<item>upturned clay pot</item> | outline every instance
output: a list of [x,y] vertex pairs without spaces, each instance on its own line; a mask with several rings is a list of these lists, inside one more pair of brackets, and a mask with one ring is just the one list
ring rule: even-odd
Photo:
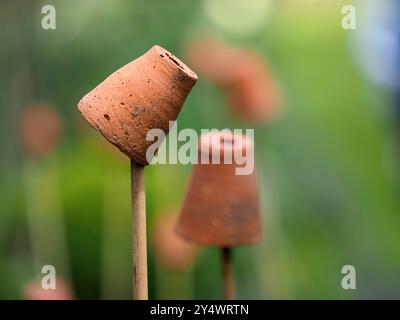
[[37,279],[33,280],[27,283],[23,290],[23,295],[25,299],[30,300],[75,300],[73,292],[68,282],[61,278],[57,276],[56,289],[44,289],[42,286],[42,279]]
[[103,134],[106,139],[116,146],[131,159],[142,165],[146,165],[152,160],[146,158],[147,148],[155,141],[146,141],[147,132],[154,128],[161,129],[167,134],[169,130],[169,121],[175,121],[189,92],[197,80],[197,75],[176,57],[166,50],[158,46],[154,46],[144,54],[121,68],[112,74],[95,88],[83,97],[78,104],[78,109],[89,123]]
[[188,61],[196,72],[201,73],[205,77],[219,85],[223,85],[230,80],[231,76],[230,70],[241,57],[241,52],[239,49],[230,47],[217,39],[213,38],[199,38],[191,42],[188,46],[186,52]]
[[207,78],[221,87],[226,97],[227,105],[235,116],[242,120],[254,122],[263,122],[272,119],[276,114],[281,104],[281,92],[273,74],[269,68],[266,60],[261,56],[252,51],[244,49],[231,47],[216,39],[210,38],[196,39],[189,45],[187,50],[188,60],[196,71],[202,74]]
[[220,159],[220,164],[211,163],[212,151],[216,154],[224,155],[238,151],[244,153],[253,152],[253,145],[251,139],[243,135],[223,133],[219,132],[201,136],[199,147],[199,159],[209,156],[210,164],[200,164],[194,165],[193,171],[179,219],[176,228],[177,233],[185,238],[200,244],[212,245],[226,247],[256,243],[261,237],[261,228],[256,176],[254,172],[249,175],[236,175],[236,169],[240,166],[233,161],[229,164]]
[[55,110],[47,104],[43,103],[39,103],[31,105],[24,109],[21,115],[19,126],[20,140],[26,154],[36,158],[43,156],[49,152],[55,147],[59,140],[62,132],[62,123],[60,118]]
[[253,52],[243,51],[242,58],[237,60],[230,70],[230,77],[223,85],[225,89],[227,98],[227,104],[235,115],[241,119],[249,121],[260,122],[272,119],[276,114],[281,104],[281,94],[276,82],[271,72],[268,68],[266,62],[259,56]]
[[193,244],[182,238],[174,232],[174,228],[177,217],[174,213],[167,212],[159,215],[153,227],[152,238],[152,245],[156,260],[166,268],[173,271],[182,271],[188,268],[193,264],[197,249]]

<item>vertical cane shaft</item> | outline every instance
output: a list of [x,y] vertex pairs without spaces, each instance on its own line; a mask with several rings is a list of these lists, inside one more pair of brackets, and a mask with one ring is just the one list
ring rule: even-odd
[[223,283],[224,299],[227,300],[231,300],[235,298],[235,293],[233,277],[232,262],[232,251],[230,247],[224,247],[221,249],[222,253],[223,273]]
[[148,287],[147,264],[147,248],[146,225],[146,210],[144,176],[144,167],[135,163],[132,159],[131,161],[131,182],[132,186],[131,191],[132,200],[133,232],[133,274],[134,280],[133,285],[134,299],[139,300],[148,300]]

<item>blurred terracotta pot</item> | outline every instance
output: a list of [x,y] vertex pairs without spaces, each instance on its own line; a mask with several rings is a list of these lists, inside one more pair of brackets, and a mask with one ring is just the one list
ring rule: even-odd
[[231,75],[230,71],[233,65],[240,59],[241,51],[235,48],[230,47],[215,38],[200,38],[191,42],[187,48],[187,57],[190,64],[196,72],[203,74],[208,79],[220,85],[223,85],[230,80]]
[[20,119],[19,128],[20,140],[26,154],[33,157],[39,157],[43,156],[49,152],[55,147],[59,140],[62,132],[62,123],[58,114],[55,109],[44,103],[37,103],[29,106],[23,110]]
[[24,298],[28,300],[74,300],[74,295],[72,290],[69,284],[63,279],[57,278],[56,289],[43,289],[41,282],[41,279],[34,280],[28,283],[25,287],[23,291]]
[[189,62],[193,65],[194,69],[210,80],[214,82],[222,88],[226,97],[228,106],[234,115],[238,118],[246,121],[259,122],[263,122],[269,120],[275,116],[281,104],[281,93],[274,75],[269,68],[265,59],[254,52],[247,50],[237,48],[233,48],[213,38],[205,38],[195,40],[188,46],[187,53]]
[[281,95],[277,84],[273,78],[272,74],[268,69],[266,63],[256,54],[249,52],[243,52],[243,57],[236,62],[236,64],[231,67],[229,80],[224,85],[227,97],[227,105],[238,118],[249,121],[260,122],[268,120],[274,117],[281,104]]
[[178,236],[174,231],[174,226],[177,218],[175,214],[165,213],[158,216],[153,229],[152,236],[152,244],[156,259],[165,267],[173,271],[181,271],[190,267],[193,263],[197,251],[195,246]]
[[151,159],[146,159],[146,150],[154,141],[146,141],[146,133],[153,128],[161,129],[167,134],[169,130],[169,121],[175,120],[189,92],[197,80],[197,75],[177,58],[166,50],[158,46],[154,46],[143,55],[116,71],[80,100],[78,107],[83,116],[91,125],[102,133],[108,141],[115,145],[124,153],[138,164],[147,165]]
[[220,164],[211,164],[211,155],[213,151],[222,155],[229,154],[240,151],[244,154],[254,151],[251,139],[243,135],[218,132],[200,136],[199,158],[206,156],[210,157],[210,163],[194,165],[192,174],[176,230],[179,234],[185,238],[201,244],[229,247],[254,243],[261,239],[261,228],[256,176],[254,172],[249,175],[236,175],[236,168],[240,167],[235,162],[224,164],[222,160]]

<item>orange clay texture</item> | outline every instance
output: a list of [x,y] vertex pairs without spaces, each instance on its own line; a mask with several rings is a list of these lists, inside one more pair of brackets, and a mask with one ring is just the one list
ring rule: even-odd
[[[235,162],[215,164],[209,164],[198,164],[194,166],[184,202],[176,228],[177,233],[187,239],[199,244],[212,245],[223,247],[229,247],[254,243],[260,240],[262,235],[256,176],[255,171],[248,175],[237,175],[235,170],[238,166]],[[242,148],[243,153],[251,152],[252,145]],[[199,153],[199,158],[201,152],[206,149],[201,149]]]
[[187,96],[197,80],[197,75],[178,59],[166,50],[158,46],[154,46],[144,54],[121,68],[112,74],[96,87],[82,98],[78,104],[78,108],[82,115],[91,125],[102,133],[107,140],[116,146],[130,158],[140,165],[146,165],[152,160],[146,158],[147,148],[155,141],[146,141],[147,132],[154,128],[161,129],[167,134],[169,130],[169,121],[176,120]]

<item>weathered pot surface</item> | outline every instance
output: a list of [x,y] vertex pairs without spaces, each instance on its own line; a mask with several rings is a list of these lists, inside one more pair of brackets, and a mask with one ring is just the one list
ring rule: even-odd
[[159,46],[153,46],[149,51],[121,68],[112,74],[79,101],[78,108],[82,115],[91,125],[102,133],[108,141],[115,145],[130,158],[142,165],[146,165],[152,160],[146,158],[147,147],[155,142],[146,140],[147,131],[154,128],[161,129],[167,134],[169,130],[169,121],[175,121],[187,96],[197,80],[197,75],[171,53]]
[[[234,162],[228,163],[213,164],[210,160],[210,164],[198,164],[194,165],[192,174],[176,230],[178,234],[197,243],[226,247],[249,244],[259,241],[262,233],[261,227],[258,196],[256,176],[254,172],[249,175],[236,175],[236,169],[239,165]],[[220,133],[202,135],[199,146],[199,159],[206,153],[210,158],[213,150],[221,155],[236,151],[238,147],[242,153],[252,152],[253,145],[251,140],[244,135]],[[219,138],[221,143],[216,143]]]

